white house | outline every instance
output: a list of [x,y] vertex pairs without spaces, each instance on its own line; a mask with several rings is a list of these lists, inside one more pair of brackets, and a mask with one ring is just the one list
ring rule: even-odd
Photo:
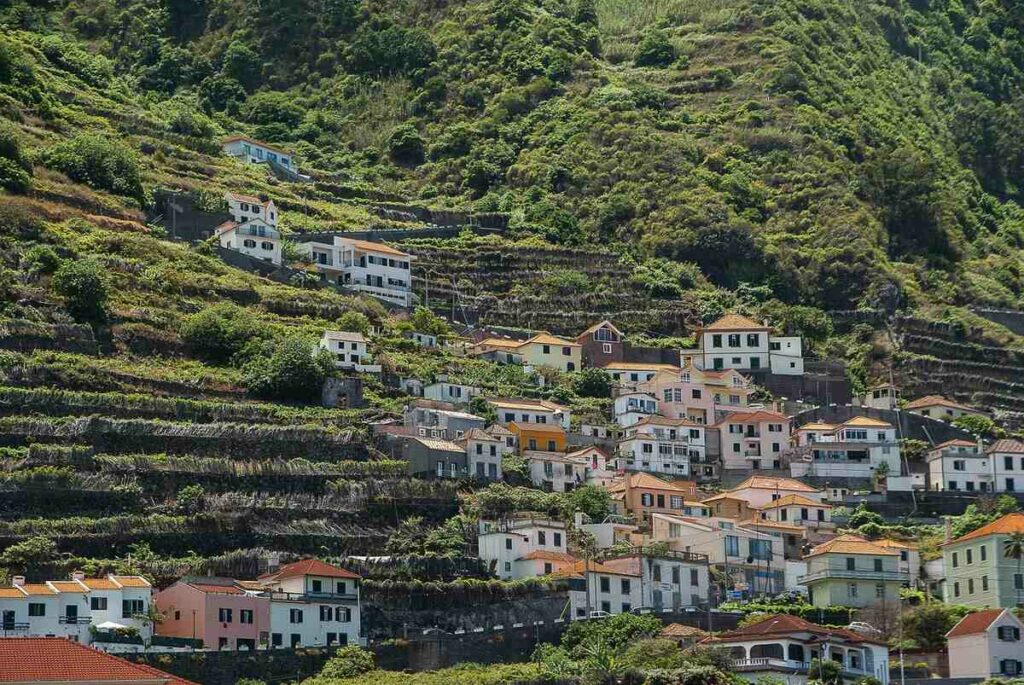
[[634,362],[610,362],[601,367],[615,382],[625,386],[634,386],[639,383],[645,383],[661,372],[676,374],[680,373],[680,367],[670,364]]
[[1024,489],[1024,441],[1012,439],[1000,439],[993,443],[986,451],[993,469],[993,492],[1019,492]]
[[728,314],[696,331],[697,348],[681,351],[681,366],[692,364],[701,369],[719,370],[732,369],[751,371],[766,370],[778,375],[803,375],[802,338],[786,336],[772,336],[768,324],[759,324],[749,318],[736,314]]
[[620,469],[666,474],[678,477],[689,477],[691,473],[691,463],[701,463],[706,461],[706,426],[682,419],[668,419],[654,415],[645,418],[627,429],[624,437],[618,441],[619,458],[618,465]]
[[589,460],[581,456],[575,456],[550,451],[528,450],[523,452],[523,457],[527,460],[532,483],[537,487],[549,492],[568,492],[586,483],[589,469]]
[[559,520],[541,516],[525,515],[502,521],[479,521],[478,556],[498,577],[507,580],[537,575],[533,563],[517,567],[517,562],[524,561],[524,557],[534,552],[558,553],[566,556],[568,540],[565,523]]
[[897,476],[901,473],[900,449],[895,426],[885,421],[865,416],[856,416],[840,424],[811,423],[800,427],[795,431],[796,457],[790,464],[793,477],[843,478],[871,479],[882,464],[886,464],[889,474]]
[[111,575],[101,578],[86,578],[84,573],[76,572],[70,580],[28,584],[23,576],[14,576],[11,587],[0,588],[0,637],[37,637],[50,636],[65,637],[88,645],[92,640],[91,628],[110,622],[137,630],[144,641],[148,641],[152,634],[152,623],[146,619],[152,600],[153,589],[149,582],[140,577]]
[[793,685],[804,685],[808,680],[808,669],[812,660],[834,660],[841,665],[841,678],[844,683],[852,683],[868,677],[875,677],[884,685],[889,683],[889,650],[884,641],[843,628],[824,627],[792,615],[779,614],[768,616],[757,622],[702,640],[702,646],[726,650],[732,658],[732,672],[755,684],[764,677],[782,680]]
[[367,349],[367,341],[361,333],[346,331],[324,331],[318,346],[336,357],[335,365],[339,368],[364,373],[381,373],[381,365],[369,363],[372,361]]
[[414,257],[382,243],[335,236],[331,243],[313,241],[298,243],[298,249],[308,255],[323,279],[348,289],[372,295],[390,304],[407,308],[413,304],[411,265]]
[[474,386],[439,380],[436,382],[424,385],[422,394],[425,399],[448,402],[456,404],[466,404],[474,397],[478,396],[482,393],[482,389]]
[[216,227],[215,234],[220,246],[278,265],[282,263],[282,237],[280,233],[262,219],[250,219],[241,224],[233,220],[225,222]]
[[498,480],[503,478],[502,460],[505,455],[513,453],[513,448],[507,444],[505,440],[481,428],[472,428],[454,442],[464,447],[466,451],[469,474],[479,479]]
[[928,469],[928,486],[930,490],[940,491],[988,492],[994,488],[993,471],[990,458],[977,442],[959,439],[952,439],[937,445],[926,454]]
[[235,193],[227,192],[224,197],[228,205],[228,210],[235,222],[240,224],[257,219],[262,221],[271,227],[276,228],[278,221],[278,213],[275,203],[269,199],[265,201],[258,197]]
[[298,170],[295,164],[294,156],[291,152],[280,147],[253,139],[243,135],[234,135],[222,140],[222,150],[228,156],[250,164],[268,164],[298,177]]
[[798,480],[790,478],[763,476],[752,476],[743,481],[727,493],[748,503],[749,507],[753,509],[762,509],[782,500],[789,496],[798,496],[816,502],[821,502],[825,499],[824,492]]
[[514,422],[518,424],[538,424],[559,425],[567,431],[570,426],[571,410],[548,400],[535,400],[524,398],[487,398],[487,403],[495,410],[497,417],[497,422],[503,425],[507,425]]
[[649,393],[639,392],[625,392],[615,397],[613,404],[614,417],[619,426],[626,427],[631,426],[649,416],[658,414],[658,399]]
[[964,678],[987,679],[997,677],[1019,678],[1024,672],[1024,625],[1010,609],[997,608],[980,610],[965,616],[946,634],[949,659],[950,678]]
[[929,395],[908,402],[903,408],[909,412],[927,417],[951,421],[962,416],[972,416],[987,417],[986,412],[961,404],[938,395]]
[[855,397],[854,405],[877,409],[894,410],[898,408],[901,394],[899,388],[890,383],[886,383],[870,387],[867,391]]
[[427,348],[437,348],[438,344],[438,339],[436,335],[414,331],[408,332],[408,338],[410,339],[420,346]]
[[360,576],[348,570],[314,559],[306,559],[282,567],[278,570],[260,577],[254,584],[243,583],[244,587],[257,586],[268,595],[270,600],[270,633],[290,636],[289,645],[305,647],[334,645],[366,645],[361,633]]

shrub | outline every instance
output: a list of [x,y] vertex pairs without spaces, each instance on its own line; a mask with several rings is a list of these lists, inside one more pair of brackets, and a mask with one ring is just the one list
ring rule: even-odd
[[176,498],[176,507],[181,513],[192,514],[198,513],[203,510],[205,499],[205,490],[201,485],[195,484],[190,484],[181,488]]
[[676,51],[665,32],[654,29],[646,32],[640,42],[634,62],[636,66],[647,67],[666,67],[676,60]]
[[44,151],[41,161],[48,167],[62,172],[75,181],[103,190],[144,202],[144,195],[138,161],[134,153],[119,142],[98,134],[80,134],[69,140],[57,144]]
[[574,392],[581,397],[610,398],[613,383],[610,375],[602,369],[596,368],[588,368],[572,374],[572,387]]
[[31,186],[31,177],[28,172],[19,166],[11,159],[0,157],[0,187],[15,193],[25,193]]
[[48,274],[53,273],[59,268],[61,260],[54,250],[48,246],[44,245],[35,245],[26,252],[23,258],[24,264],[30,272],[38,274]]
[[256,317],[246,310],[231,303],[222,303],[207,308],[186,318],[181,327],[180,334],[197,356],[216,363],[227,363],[252,340],[269,338],[269,332]]
[[370,324],[370,319],[365,314],[355,311],[347,311],[340,316],[336,323],[339,330],[346,331],[357,332],[365,335],[369,332]]
[[0,566],[22,570],[38,567],[51,562],[57,558],[58,552],[56,543],[50,538],[43,536],[34,536],[18,542],[8,547],[0,556]]
[[314,349],[310,342],[300,337],[289,337],[272,346],[265,345],[263,352],[252,357],[243,368],[243,382],[250,391],[258,396],[271,399],[306,401],[318,395],[324,381],[332,367],[332,358],[326,350]]
[[30,210],[29,206],[21,203],[6,200],[0,203],[0,236],[9,236],[24,240],[34,240],[39,238],[43,228],[42,222],[35,213]]
[[32,166],[22,151],[19,137],[13,125],[0,120],[0,186],[12,192],[26,192],[30,186]]
[[93,259],[77,261],[68,260],[59,267],[54,275],[52,283],[55,291],[64,298],[66,308],[75,320],[81,322],[98,323],[105,320],[108,291],[100,266]]
[[361,675],[373,670],[375,666],[373,653],[355,646],[347,646],[338,650],[333,657],[326,662],[320,673],[320,677],[333,678],[347,678]]
[[395,128],[390,135],[388,142],[389,153],[396,162],[415,165],[423,162],[425,145],[423,139],[413,124],[402,124]]

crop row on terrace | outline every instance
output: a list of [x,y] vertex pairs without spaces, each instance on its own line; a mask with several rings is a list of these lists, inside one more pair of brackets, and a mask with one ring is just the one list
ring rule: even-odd
[[357,424],[367,413],[357,410],[345,410],[314,407],[294,407],[275,404],[250,402],[234,402],[156,397],[152,395],[74,391],[40,388],[36,389],[0,387],[0,415],[25,414],[42,414],[50,416],[68,416],[98,414],[124,419],[161,419],[202,423],[227,422],[242,422],[255,424],[280,423],[304,424],[313,423],[342,427]]

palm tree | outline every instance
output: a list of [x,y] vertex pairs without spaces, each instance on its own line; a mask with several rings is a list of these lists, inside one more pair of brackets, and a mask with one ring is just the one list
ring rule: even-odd
[[[1021,578],[1021,569],[1024,562],[1024,532],[1015,532],[1010,534],[1008,539],[1004,543],[1004,557],[1017,560],[1017,577]],[[1022,603],[1022,583],[1015,581],[1017,598],[1016,603],[1019,607]]]

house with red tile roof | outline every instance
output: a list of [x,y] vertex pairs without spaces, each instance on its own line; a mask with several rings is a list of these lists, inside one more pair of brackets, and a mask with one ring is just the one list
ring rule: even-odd
[[751,683],[767,675],[783,676],[790,682],[806,682],[808,667],[813,659],[834,660],[842,666],[841,678],[846,684],[867,677],[875,677],[885,685],[889,682],[889,651],[884,641],[843,628],[830,628],[818,625],[797,616],[777,614],[737,629],[709,637],[701,641],[701,645],[727,651],[733,660],[733,671]]
[[832,606],[867,607],[883,602],[898,602],[901,589],[909,583],[909,575],[901,571],[899,565],[900,554],[894,549],[876,544],[862,537],[851,534],[843,534],[815,547],[804,558],[807,564],[807,573],[796,581],[807,588],[811,604],[820,607]]
[[712,323],[695,330],[696,348],[681,351],[682,365],[691,362],[700,368],[714,370],[734,369],[751,372],[766,371],[779,375],[802,375],[804,371],[802,352],[802,338],[795,336],[774,336],[767,323],[760,324],[745,316],[729,312]]
[[138,576],[110,575],[98,578],[87,578],[84,573],[76,572],[67,580],[57,580],[40,583],[27,583],[23,576],[15,576],[10,587],[0,587],[0,636],[12,637],[49,636],[67,637],[88,644],[94,639],[90,627],[111,623],[137,631],[144,642],[152,635],[152,623],[146,618],[152,602],[152,587],[146,579]]
[[778,469],[782,468],[782,453],[789,447],[790,435],[790,418],[778,412],[763,410],[756,410],[732,412],[725,415],[712,427],[718,429],[723,468],[727,470],[741,470]]
[[412,292],[411,267],[414,257],[384,243],[362,240],[334,235],[331,239],[310,237],[297,244],[298,250],[309,256],[322,278],[343,288],[370,295],[392,305],[410,307],[413,300]]
[[192,682],[143,664],[137,664],[64,638],[50,637],[26,638],[0,638],[0,683],[7,685],[44,685],[48,683],[64,685],[94,685],[98,683],[122,685],[197,685]]
[[1024,513],[1015,511],[958,538],[946,542],[942,545],[945,576],[944,600],[949,603],[966,605],[981,608],[1010,608],[1024,603],[1024,556],[1019,558],[1013,555],[1015,536],[1024,536]]
[[157,593],[153,599],[163,618],[155,630],[158,635],[201,640],[205,649],[233,650],[252,650],[266,647],[270,642],[270,598],[260,590],[246,587],[234,579],[217,577],[185,577]]
[[891,476],[899,476],[901,472],[900,447],[895,426],[886,421],[866,416],[855,416],[841,423],[833,424],[817,422],[800,426],[794,433],[794,442],[801,459],[791,461],[791,474],[795,477],[810,477],[835,479],[852,479],[871,481],[880,467]]
[[965,616],[946,634],[951,678],[968,678],[987,679],[991,677],[1018,677],[1024,673],[1024,624],[1009,609],[982,609]]
[[965,415],[984,417],[988,416],[986,412],[948,399],[938,395],[929,395],[908,402],[904,407],[908,412],[918,414],[922,416],[950,421]]

